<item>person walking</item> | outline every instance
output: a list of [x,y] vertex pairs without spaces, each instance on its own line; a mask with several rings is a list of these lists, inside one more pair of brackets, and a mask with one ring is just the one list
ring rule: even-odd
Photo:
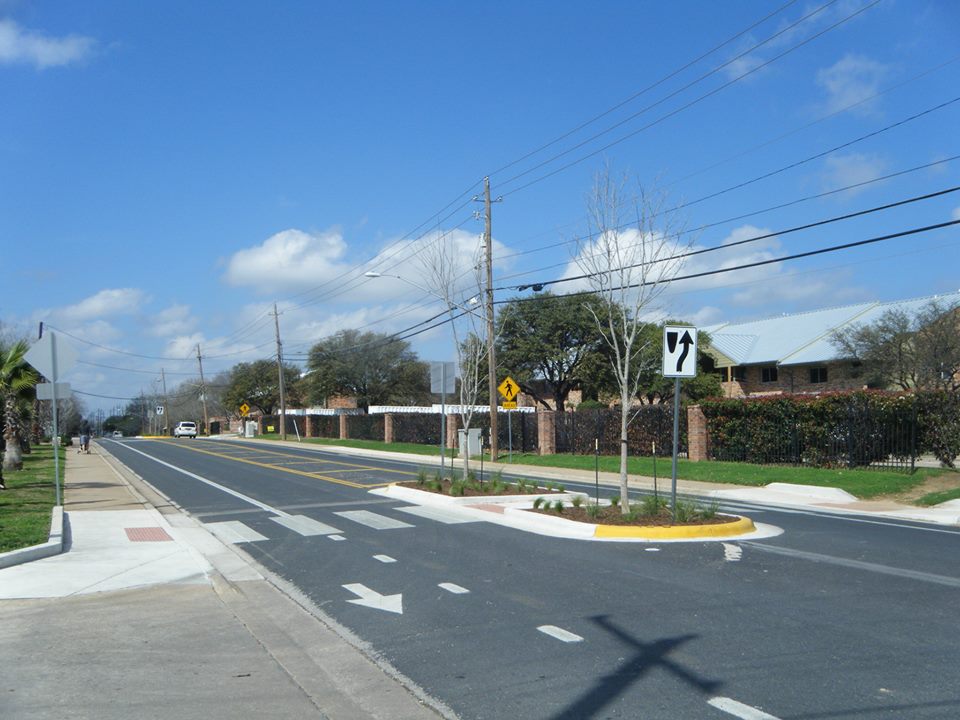
[[89,454],[89,449],[91,428],[89,422],[86,420],[82,420],[80,432],[80,448],[77,453],[82,453]]

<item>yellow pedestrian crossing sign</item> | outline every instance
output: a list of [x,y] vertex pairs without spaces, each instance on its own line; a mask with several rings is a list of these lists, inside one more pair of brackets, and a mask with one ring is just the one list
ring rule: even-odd
[[250,407],[245,403],[243,403],[239,408],[239,410],[241,414],[241,416],[245,416],[249,413]]
[[514,380],[508,376],[503,381],[498,387],[499,392],[507,402],[512,402],[520,392],[520,388]]

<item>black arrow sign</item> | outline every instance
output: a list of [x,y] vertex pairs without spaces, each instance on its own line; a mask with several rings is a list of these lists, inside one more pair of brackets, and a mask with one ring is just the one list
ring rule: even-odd
[[679,341],[679,344],[683,346],[683,349],[679,356],[677,361],[676,370],[678,373],[682,371],[684,361],[688,355],[690,347],[694,342],[688,331],[685,331],[682,337]]

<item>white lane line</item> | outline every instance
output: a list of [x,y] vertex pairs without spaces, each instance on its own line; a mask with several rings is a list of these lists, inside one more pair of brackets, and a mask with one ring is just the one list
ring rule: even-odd
[[385,555],[374,555],[373,558],[383,563],[395,563],[396,561],[395,559],[389,556]]
[[778,718],[755,708],[726,697],[713,697],[707,703],[720,710],[739,718],[742,720],[779,720]]
[[645,551],[650,552],[659,552],[660,550],[660,548],[645,548]]
[[722,543],[724,551],[725,560],[729,562],[736,562],[740,560],[742,556],[742,548],[737,545],[729,543]]
[[544,625],[536,628],[541,632],[564,642],[579,642],[584,641],[582,637],[556,626],[550,625]]
[[466,515],[461,511],[449,509],[426,506],[409,506],[394,508],[397,510],[424,518],[447,524],[457,524],[479,522],[481,520]]
[[392,518],[368,511],[346,511],[333,513],[339,516],[377,530],[394,529],[416,527],[412,525]]
[[231,489],[191,472],[129,446],[124,446],[129,450],[145,457],[157,463],[181,473],[255,506],[272,513],[281,517],[290,517],[289,514],[260,501]]
[[469,590],[458,585],[451,583],[441,583],[437,586],[443,589],[454,594],[465,594],[470,592]]
[[332,540],[335,541],[344,541],[347,539],[341,535],[337,534],[333,534],[335,535],[328,535],[327,537]]
[[960,578],[941,575],[888,566],[867,562],[776,546],[766,545],[747,541],[748,546],[756,549],[774,554],[830,564],[915,580],[952,587],[960,587]]
[[303,536],[309,536],[338,534],[342,531],[304,515],[297,515],[286,517],[270,517],[271,520]]
[[255,542],[269,539],[268,538],[239,521],[224,521],[226,522],[208,523],[203,523],[204,527],[224,542],[235,544],[246,542]]

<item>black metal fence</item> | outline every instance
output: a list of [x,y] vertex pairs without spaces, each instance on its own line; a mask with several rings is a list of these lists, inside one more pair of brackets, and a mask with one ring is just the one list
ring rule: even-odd
[[739,416],[725,416],[721,423],[715,419],[708,421],[708,455],[711,460],[734,461],[764,464],[785,464],[832,468],[853,467],[881,468],[913,471],[918,456],[917,429],[917,411],[915,406],[878,410],[852,402],[847,408],[824,417],[824,413],[808,413],[801,407],[778,417],[746,413]]
[[[615,408],[556,413],[556,453],[591,454],[595,453],[595,441],[599,441],[600,455],[620,455],[621,410]],[[658,455],[670,454],[672,450],[673,410],[671,403],[632,407],[627,436],[628,455],[653,455],[654,443]],[[679,428],[678,453],[684,456],[687,451],[687,414],[685,408],[681,408]]]

